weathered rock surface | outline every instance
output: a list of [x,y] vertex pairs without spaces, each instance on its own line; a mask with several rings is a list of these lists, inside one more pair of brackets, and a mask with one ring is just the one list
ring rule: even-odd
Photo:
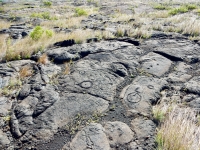
[[184,84],[186,89],[190,92],[192,93],[199,94],[200,94],[200,77],[198,76],[193,77],[191,80],[190,80]]
[[160,94],[161,89],[168,83],[164,80],[155,78],[142,76],[136,78],[131,85],[129,85],[125,88],[123,90],[121,94],[121,98],[123,98],[123,101],[127,108],[127,111],[128,115],[135,115],[140,114],[146,116],[150,116],[152,112],[151,106],[156,103],[159,99],[161,95]]
[[134,134],[130,128],[129,127],[129,126],[122,122],[117,121],[115,122],[107,122],[105,126],[104,125],[105,131],[105,132],[109,140],[109,142],[111,146],[111,147],[119,145],[123,145],[128,143],[133,139],[134,135]]
[[[133,148],[137,148],[142,147],[142,149],[151,149],[155,143],[154,142],[155,137],[154,137],[156,130],[156,126],[152,120],[150,120],[142,118],[137,118],[133,120],[132,119],[131,125],[132,129],[133,129],[137,136],[137,138],[136,142],[138,146],[137,146]],[[132,147],[134,145],[133,142],[130,146]]]
[[168,71],[170,67],[172,62],[168,59],[158,54],[151,52],[141,58],[140,60],[142,63],[142,69],[147,72],[151,74],[155,75],[159,77],[163,75]]
[[9,139],[8,139],[6,134],[1,130],[0,131],[0,148],[2,149],[6,148],[6,146],[10,144],[10,143]]
[[110,149],[108,140],[107,139],[105,132],[105,129],[99,124],[90,124],[90,125],[86,127],[76,135],[76,136],[72,141],[70,145],[70,148],[73,150],[93,149],[98,150],[108,150]]

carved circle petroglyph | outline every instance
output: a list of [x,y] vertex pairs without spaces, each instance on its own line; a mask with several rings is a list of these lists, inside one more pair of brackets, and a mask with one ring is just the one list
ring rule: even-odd
[[82,81],[84,82],[80,83],[80,86],[83,88],[88,89],[92,87],[93,83],[90,81]]
[[75,101],[76,99],[76,97],[75,96],[72,96],[68,97],[68,100],[71,101]]
[[140,94],[141,93],[135,92],[133,93],[129,93],[127,96],[127,101],[131,103],[137,103],[142,100],[140,99],[142,98]]

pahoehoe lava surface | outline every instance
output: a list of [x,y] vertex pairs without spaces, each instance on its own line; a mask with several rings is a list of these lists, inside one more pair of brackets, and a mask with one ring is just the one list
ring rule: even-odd
[[[197,75],[192,72],[197,72],[189,61],[183,61],[196,56],[197,51],[192,52],[192,48],[198,49],[200,47],[188,40],[182,39],[181,44],[185,41],[189,46],[188,47],[182,46],[181,53],[171,53],[170,47],[164,52],[176,57],[183,57],[181,61],[173,60],[154,52],[156,48],[152,49],[154,42],[158,50],[163,50],[162,46],[173,45],[173,49],[180,48],[180,40],[175,37],[172,39],[150,39],[142,42],[140,46],[117,40],[115,41],[106,41],[77,45],[73,45],[69,47],[52,49],[45,52],[48,54],[55,52],[61,51],[69,53],[73,50],[78,54],[84,51],[89,51],[88,55],[75,61],[71,68],[71,72],[67,75],[62,73],[62,64],[54,64],[52,61],[45,65],[38,64],[33,61],[28,60],[11,62],[9,69],[5,64],[1,64],[1,68],[4,73],[1,77],[1,86],[5,86],[6,82],[10,77],[11,73],[13,77],[17,72],[14,68],[20,67],[22,65],[30,65],[35,70],[33,75],[26,81],[16,98],[16,103],[9,104],[8,98],[1,96],[1,107],[5,110],[11,106],[12,115],[11,116],[10,126],[11,132],[7,131],[6,134],[1,134],[4,138],[3,142],[9,146],[18,149],[34,148],[39,149],[72,149],[76,150],[85,148],[98,149],[136,149],[140,148],[145,149],[152,149],[156,146],[154,140],[156,125],[152,120],[152,106],[157,103],[161,96],[160,92],[164,89],[168,89],[172,96],[174,92],[170,91],[170,87],[177,86],[188,89],[188,93],[182,93],[182,96],[189,97],[187,94],[196,96],[194,100],[189,101],[188,105],[198,110],[199,108],[199,88],[198,84],[199,80]],[[66,127],[76,118],[78,114],[80,123],[72,123],[70,129]],[[88,123],[91,118],[97,123]],[[165,42],[159,46],[158,42]],[[178,68],[173,71],[172,66]],[[95,114],[98,119],[93,119]],[[75,129],[73,134],[70,132]]]

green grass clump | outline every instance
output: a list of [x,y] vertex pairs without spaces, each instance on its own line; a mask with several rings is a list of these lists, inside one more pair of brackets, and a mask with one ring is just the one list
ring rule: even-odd
[[52,2],[48,1],[45,1],[43,2],[44,6],[49,7],[53,6],[52,5]]
[[194,4],[188,4],[185,6],[189,9],[187,10],[193,10],[197,8],[198,7]]
[[175,15],[181,13],[186,13],[192,10],[197,8],[198,7],[194,4],[186,4],[188,5],[183,5],[178,8],[171,9],[169,12],[170,15]]
[[40,26],[36,26],[32,32],[31,31],[30,36],[32,39],[37,41],[38,40],[41,38],[44,32],[44,29]]
[[49,20],[53,20],[52,19],[49,13],[48,12],[45,12],[41,13],[32,13],[30,17],[37,18],[45,19]]
[[53,36],[53,31],[51,30],[46,30],[45,32],[47,37],[49,38]]
[[186,6],[182,6],[178,8],[171,9],[169,12],[170,15],[175,15],[179,13],[185,13],[189,11],[187,7]]
[[30,34],[31,39],[36,40],[34,41],[38,41],[42,36],[47,36],[45,37],[49,38],[53,36],[53,31],[51,30],[46,30],[44,29],[40,26],[36,26],[32,32]]
[[75,9],[76,16],[86,16],[87,14],[87,13],[84,9],[78,8]]

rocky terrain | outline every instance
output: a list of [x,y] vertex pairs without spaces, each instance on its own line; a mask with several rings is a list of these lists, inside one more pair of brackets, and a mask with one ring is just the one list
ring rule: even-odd
[[[6,37],[3,42],[0,55],[0,96],[0,149],[11,150],[25,150],[29,149],[36,150],[105,150],[152,150],[157,148],[156,138],[157,129],[160,125],[153,112],[153,107],[160,104],[168,104],[175,103],[183,107],[191,107],[198,115],[200,110],[200,46],[199,37],[185,31],[180,33],[166,32],[169,26],[161,24],[162,30],[157,31],[154,26],[159,20],[144,18],[144,13],[148,15],[155,11],[150,2],[136,1],[102,1],[55,1],[51,8],[45,7],[40,8],[41,2],[18,3],[18,1],[11,3],[3,1],[2,6],[5,10],[0,15],[0,20],[10,22],[0,30],[1,35]],[[39,51],[34,51],[29,57],[22,51],[17,53],[17,46],[12,52],[8,49],[27,39],[36,25],[46,26],[48,19],[38,17],[34,18],[29,17],[29,12],[37,12],[41,9],[62,18],[65,13],[70,14],[70,10],[78,6],[82,8],[98,8],[98,12],[93,12],[82,18],[77,26],[65,27],[59,24],[54,24],[57,20],[50,22],[51,29],[58,34],[63,33],[67,35],[63,38],[57,40]],[[73,38],[67,36],[80,29],[85,33],[93,33],[82,41],[78,41],[82,34],[78,34]],[[24,50],[28,51],[31,46],[31,41]],[[46,43],[48,39],[36,41]],[[197,14],[189,12],[195,18]],[[174,6],[179,6],[178,1]],[[160,21],[166,20],[161,17]],[[27,12],[28,16],[24,16]]]

